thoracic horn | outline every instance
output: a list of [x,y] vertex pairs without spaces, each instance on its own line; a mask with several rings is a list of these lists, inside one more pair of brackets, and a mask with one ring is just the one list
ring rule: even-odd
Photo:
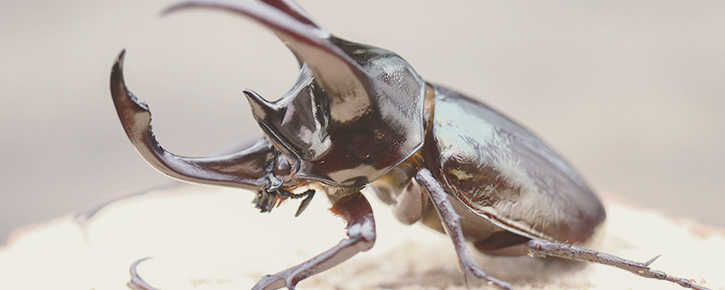
[[240,1],[189,1],[172,6],[167,12],[194,7],[215,8],[247,16],[272,29],[294,54],[302,66],[299,78],[291,90],[276,102],[268,102],[252,91],[245,91],[256,118],[272,143],[286,156],[294,167],[292,173],[295,179],[311,179],[335,186],[358,187],[370,183],[413,154],[422,146],[424,135],[423,115],[425,83],[404,59],[387,50],[346,41],[333,36],[298,6],[290,1],[269,1],[255,3]]

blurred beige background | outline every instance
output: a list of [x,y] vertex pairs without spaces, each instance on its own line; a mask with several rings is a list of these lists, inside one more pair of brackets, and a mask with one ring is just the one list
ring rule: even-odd
[[[725,76],[725,1],[511,1],[325,1],[300,1],[302,6],[335,34],[345,39],[387,48],[406,58],[426,80],[449,86],[487,102],[536,132],[579,169],[594,187],[673,214],[691,216],[707,224],[725,227],[725,213],[722,209],[725,177]],[[111,63],[122,48],[127,48],[126,73],[128,87],[151,105],[157,137],[166,148],[179,154],[196,156],[210,153],[238,137],[259,133],[240,90],[251,87],[268,99],[277,99],[296,79],[296,61],[272,33],[245,19],[223,13],[207,11],[184,12],[160,18],[158,12],[174,1],[109,1],[105,0],[29,1],[0,1],[0,241],[17,226],[47,219],[97,203],[118,192],[160,184],[169,180],[151,169],[133,150],[118,122],[107,87]]]

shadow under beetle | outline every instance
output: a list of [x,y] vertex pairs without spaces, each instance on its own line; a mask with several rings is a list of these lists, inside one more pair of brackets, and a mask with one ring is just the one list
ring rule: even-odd
[[[392,52],[376,47],[350,42],[333,36],[292,0],[263,0],[256,3],[224,1],[189,1],[170,7],[166,12],[195,7],[220,9],[250,17],[274,31],[296,56],[301,66],[299,77],[291,90],[276,102],[269,102],[251,90],[244,90],[254,116],[266,135],[248,148],[221,157],[196,158],[182,157],[165,151],[156,141],[150,126],[151,116],[147,105],[127,90],[122,75],[124,52],[119,55],[111,74],[111,92],[120,119],[129,138],[143,158],[164,174],[183,181],[241,188],[256,191],[255,206],[263,212],[269,212],[283,200],[290,198],[304,198],[296,215],[301,213],[317,191],[325,193],[333,205],[332,210],[347,221],[347,239],[310,260],[275,274],[262,277],[253,289],[293,288],[301,280],[326,270],[373,246],[376,236],[373,212],[361,190],[369,184],[380,199],[391,206],[395,216],[404,224],[420,223],[450,236],[466,279],[482,279],[501,289],[513,289],[510,284],[487,275],[476,266],[465,245],[468,240],[481,252],[494,255],[555,256],[610,265],[644,277],[667,280],[691,289],[707,289],[689,280],[675,277],[648,268],[655,259],[641,263],[574,246],[588,240],[605,218],[604,208],[597,197],[573,168],[532,133],[485,105],[444,87],[425,82],[404,59]],[[132,267],[131,287],[153,289],[136,275],[136,261]]]

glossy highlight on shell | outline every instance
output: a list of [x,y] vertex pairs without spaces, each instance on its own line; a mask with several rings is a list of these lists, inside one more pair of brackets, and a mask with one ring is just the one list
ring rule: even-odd
[[[233,187],[257,191],[254,202],[261,212],[268,212],[287,199],[303,199],[297,213],[301,213],[317,191],[324,193],[332,204],[331,211],[347,222],[347,237],[328,250],[300,264],[272,275],[264,276],[253,289],[294,288],[301,280],[326,270],[373,246],[376,239],[375,222],[371,207],[361,190],[369,186],[383,202],[390,205],[396,217],[404,224],[419,222],[450,237],[466,280],[479,279],[501,289],[512,289],[511,284],[488,275],[477,267],[464,243],[470,240],[479,251],[493,255],[555,256],[610,265],[645,277],[671,281],[691,289],[707,289],[693,283],[648,268],[652,261],[641,263],[578,247],[591,237],[606,215],[599,199],[574,169],[534,134],[488,106],[445,87],[425,82],[401,56],[384,49],[348,41],[334,36],[291,0],[261,0],[256,2],[228,1],[189,1],[170,6],[165,13],[191,8],[217,9],[253,19],[274,32],[296,57],[300,65],[299,77],[288,92],[275,101],[269,101],[250,89],[244,91],[254,116],[265,136],[249,147],[219,157],[183,157],[167,151],[158,144],[151,129],[151,115],[148,105],[129,91],[123,77],[124,51],[119,55],[111,75],[111,94],[124,130],[142,157],[163,174],[187,182]],[[132,265],[132,288],[153,289],[139,277],[135,268],[140,260]]]

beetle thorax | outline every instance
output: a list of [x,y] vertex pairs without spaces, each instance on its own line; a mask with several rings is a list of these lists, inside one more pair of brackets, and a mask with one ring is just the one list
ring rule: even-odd
[[[268,102],[252,91],[245,91],[252,107],[253,114],[270,140],[289,160],[293,167],[292,174],[295,179],[312,180],[333,186],[360,187],[370,183],[410,156],[422,146],[424,132],[423,125],[424,83],[407,62],[398,56],[386,50],[352,43],[334,38],[330,40],[349,55],[352,65],[316,71],[307,65],[303,65],[296,83],[288,93],[276,102]],[[332,77],[319,77],[320,73],[334,73],[339,70],[339,74]]]

